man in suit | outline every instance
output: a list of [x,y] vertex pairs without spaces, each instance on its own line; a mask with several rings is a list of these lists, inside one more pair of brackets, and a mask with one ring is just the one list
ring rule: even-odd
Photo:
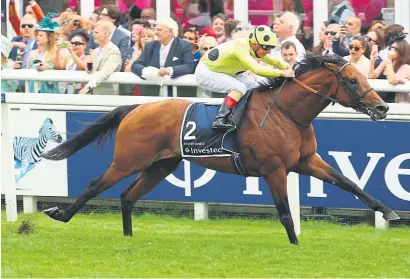
[[13,48],[10,54],[9,58],[16,62],[20,62],[20,61],[16,61],[19,55],[21,59],[21,64],[15,63],[14,68],[25,68],[31,51],[37,49],[36,39],[34,35],[34,28],[37,22],[35,18],[30,15],[25,15],[22,19],[20,23],[20,30],[23,36],[15,37],[12,40]]
[[[101,12],[100,17],[100,21],[107,21],[113,23],[115,27],[112,34],[110,34],[111,42],[119,48],[121,54],[122,64],[122,71],[124,63],[127,58],[130,44],[131,37],[131,33],[120,25],[121,17],[121,12],[117,6],[113,5],[107,5]],[[89,41],[89,46],[93,49],[97,48],[98,45],[93,38],[95,36],[91,36],[90,43]]]
[[90,80],[79,93],[84,94],[90,93],[91,89],[95,95],[118,95],[118,84],[102,84],[101,82],[108,78],[113,72],[120,71],[121,67],[121,55],[119,49],[110,41],[110,37],[115,27],[112,23],[105,21],[100,21],[95,25],[93,37],[95,41],[100,45],[93,52],[93,64],[94,72],[90,75]]
[[[181,39],[177,37],[178,33],[178,25],[173,19],[167,18],[157,22],[157,26],[155,32],[157,39],[156,41],[148,42],[139,58],[132,64],[132,72],[140,77],[144,78],[144,72],[148,66],[154,67],[159,69],[159,76],[167,76],[174,78],[184,75],[194,73],[195,67],[192,51],[192,46],[190,42]],[[158,86],[154,89],[151,87],[141,86],[141,95],[158,96],[159,94]],[[172,96],[172,87],[168,87],[168,96]]]

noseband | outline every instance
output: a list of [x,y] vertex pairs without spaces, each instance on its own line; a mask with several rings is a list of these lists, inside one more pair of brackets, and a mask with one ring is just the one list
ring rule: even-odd
[[352,85],[346,83],[341,76],[341,74],[345,67],[349,65],[351,63],[345,63],[337,72],[332,69],[328,68],[330,70],[334,73],[338,80],[338,82],[336,90],[333,98],[316,90],[312,88],[295,78],[292,79],[298,84],[312,93],[316,94],[331,101],[333,106],[336,103],[341,103],[337,100],[337,96],[340,84],[342,84],[345,89],[351,97],[355,100],[355,104],[351,107],[357,111],[360,105],[362,110],[366,110],[367,108],[367,104],[362,101],[365,96],[371,91],[374,89],[371,87],[367,90],[361,95],[357,94],[355,89],[352,88]]

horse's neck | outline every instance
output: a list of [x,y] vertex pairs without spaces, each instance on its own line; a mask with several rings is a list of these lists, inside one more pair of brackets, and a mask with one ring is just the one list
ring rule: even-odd
[[[278,104],[282,112],[299,124],[303,126],[309,126],[316,117],[330,104],[330,100],[308,91],[300,85],[292,81],[288,81],[288,83],[282,90],[278,99]],[[324,94],[328,94],[330,89],[330,82],[326,82],[326,78],[320,81],[323,84],[319,85],[317,83],[309,82],[309,78],[302,81],[306,84]]]

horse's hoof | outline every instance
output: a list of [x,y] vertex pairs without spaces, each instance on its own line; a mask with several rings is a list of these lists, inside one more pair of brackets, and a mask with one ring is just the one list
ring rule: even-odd
[[61,210],[57,207],[53,207],[42,211],[50,217],[54,219],[59,221],[68,222],[68,219],[67,221],[65,217],[64,219],[63,211]]
[[401,218],[393,211],[392,211],[388,213],[383,215],[383,217],[384,219],[389,221],[394,220],[398,220]]
[[60,215],[61,211],[58,207],[54,207],[47,209],[43,211],[45,214],[54,219],[55,219],[56,216],[57,218],[57,215]]

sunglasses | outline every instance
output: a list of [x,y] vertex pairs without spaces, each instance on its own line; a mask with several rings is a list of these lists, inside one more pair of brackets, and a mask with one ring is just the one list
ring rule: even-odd
[[325,35],[329,35],[329,34],[333,36],[334,36],[338,33],[337,32],[331,31],[325,31],[324,35],[325,33]]
[[72,42],[70,43],[74,46],[77,46],[84,45],[84,43],[80,42]]
[[24,28],[32,28],[35,26],[32,24],[22,24],[21,27]]
[[202,49],[203,51],[207,51],[212,49],[215,47],[203,47]]
[[370,37],[369,36],[365,36],[365,38],[368,42],[373,41],[375,43],[377,42]]
[[275,48],[274,46],[265,45],[261,45],[261,48],[266,51],[267,51],[271,50]]
[[362,47],[355,46],[349,45],[349,49],[352,50],[354,49],[355,51],[359,51]]

